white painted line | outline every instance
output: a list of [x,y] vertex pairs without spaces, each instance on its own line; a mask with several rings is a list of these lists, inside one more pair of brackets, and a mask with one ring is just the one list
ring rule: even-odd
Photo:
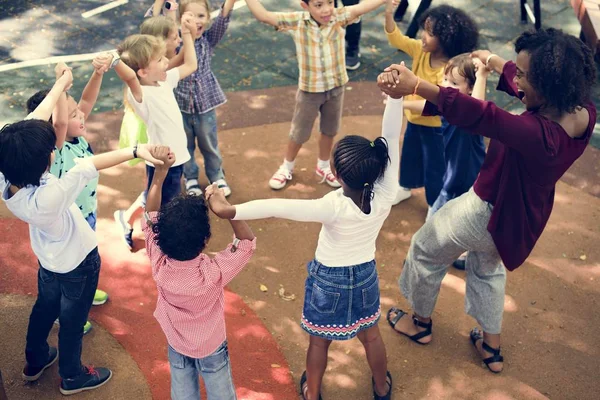
[[[232,8],[232,10],[235,10],[240,8],[246,6],[246,4],[245,0],[239,0],[235,2]],[[215,10],[212,12],[211,13],[211,18],[216,18],[219,14],[221,11],[220,7],[219,9]]]
[[80,15],[85,19],[86,19],[96,15],[117,7],[121,5],[127,4],[129,0],[116,0],[109,3],[91,10],[83,13]]

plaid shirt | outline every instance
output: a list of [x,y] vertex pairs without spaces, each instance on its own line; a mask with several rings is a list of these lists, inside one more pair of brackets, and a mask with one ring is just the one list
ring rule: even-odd
[[146,249],[152,265],[152,275],[157,284],[158,298],[154,315],[161,327],[171,347],[180,353],[193,358],[203,358],[213,353],[226,339],[224,307],[224,288],[242,269],[249,261],[256,247],[256,240],[236,240],[212,259],[204,253],[189,261],[180,261],[169,258],[161,250],[156,242],[156,236],[150,224],[157,222],[158,212],[149,212],[142,221],[142,227],[146,240]]
[[211,61],[214,48],[224,36],[229,24],[231,13],[226,18],[220,14],[213,20],[210,28],[204,32],[202,36],[196,40],[194,44],[198,63],[198,69],[189,76],[184,79],[179,81],[178,87],[174,90],[175,96],[181,111],[186,113],[203,114],[225,103],[226,99],[225,95],[218,82],[211,68]]
[[320,93],[345,85],[349,80],[346,69],[345,60],[345,27],[351,22],[349,13],[344,6],[336,9],[328,25],[320,27],[315,20],[311,17],[309,12],[290,12],[276,13],[278,21],[278,31],[290,31],[295,41],[299,71],[299,89],[307,92]]

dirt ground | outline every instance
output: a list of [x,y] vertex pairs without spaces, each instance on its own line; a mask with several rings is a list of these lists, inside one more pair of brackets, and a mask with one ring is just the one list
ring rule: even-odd
[[[494,376],[484,368],[468,340],[468,332],[476,323],[464,313],[465,273],[450,269],[444,281],[434,315],[434,339],[430,346],[419,346],[394,333],[383,318],[379,325],[387,347],[389,368],[394,378],[394,398],[423,399],[600,399],[600,348],[597,343],[600,315],[597,311],[600,300],[600,199],[588,193],[598,185],[597,163],[577,166],[589,174],[582,186],[574,187],[562,182],[558,184],[553,215],[533,254],[522,267],[508,275],[503,332],[504,373]],[[257,251],[249,266],[229,285],[260,317],[281,348],[297,385],[304,366],[308,338],[298,324],[302,309],[306,262],[314,256],[320,226],[280,220],[262,220],[249,223],[258,237]],[[289,127],[290,111],[287,98],[272,110],[261,110],[276,96],[258,100],[245,93],[245,103],[259,102],[252,115],[261,114],[266,125],[251,124],[247,114],[237,115],[238,127],[224,118],[219,134],[227,177],[233,191],[230,201],[236,203],[258,198],[316,198],[328,192],[328,187],[319,184],[313,171],[317,149],[315,136],[301,151],[292,183],[282,192],[274,192],[268,188],[267,181],[280,163]],[[412,236],[425,220],[426,206],[422,191],[416,191],[412,198],[394,207],[380,234],[377,255],[381,289],[382,313],[395,304],[406,309],[407,304],[398,291],[397,280]],[[322,393],[325,399],[372,398],[370,373],[359,340],[332,344]],[[110,224],[113,209],[128,205],[143,187],[143,169],[139,166],[133,169],[121,167],[101,173],[99,195],[100,223]],[[367,111],[359,110],[344,118],[342,132],[360,134],[373,138],[380,134],[382,106],[378,99],[366,116],[356,115]],[[116,134],[114,129],[118,116],[105,115],[89,121],[88,130],[96,133],[93,142],[97,151],[116,147]],[[230,238],[231,232],[227,222],[213,218],[213,237],[209,251],[219,250]],[[276,294],[280,287],[297,296],[295,301],[284,301]],[[10,335],[5,346],[19,347],[23,337]],[[236,104],[232,98],[223,112],[230,116]],[[598,160],[596,149],[586,151],[586,159]],[[377,99],[370,91],[362,100]],[[7,217],[6,211],[0,209],[0,217]],[[265,285],[269,291],[262,292],[259,285]],[[120,398],[116,391],[110,398]]]

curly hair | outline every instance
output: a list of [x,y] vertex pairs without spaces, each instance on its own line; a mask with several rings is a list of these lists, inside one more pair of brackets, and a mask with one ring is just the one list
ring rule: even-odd
[[350,189],[362,191],[360,208],[365,214],[369,214],[371,209],[371,201],[373,197],[373,185],[384,175],[389,161],[388,148],[386,139],[382,137],[378,137],[372,142],[364,137],[356,135],[348,135],[339,141],[336,146],[333,155],[333,162],[334,168],[337,174]]
[[441,5],[430,9],[425,12],[420,19],[420,28],[427,29],[429,33],[437,38],[444,54],[449,58],[453,57],[460,54],[470,52],[476,49],[479,38],[479,29],[475,21],[462,10],[448,5]]
[[558,29],[550,28],[541,30],[524,32],[520,35],[515,44],[516,54],[525,51],[530,55],[530,67],[527,73],[527,80],[531,85],[546,101],[546,105],[556,108],[559,113],[570,113],[590,99],[592,87],[596,79],[596,69],[592,53],[589,47],[577,38]]
[[152,227],[153,231],[156,235],[156,243],[167,257],[180,261],[185,261],[194,259],[202,252],[211,236],[208,208],[202,196],[190,195],[181,195],[161,206],[157,221]]

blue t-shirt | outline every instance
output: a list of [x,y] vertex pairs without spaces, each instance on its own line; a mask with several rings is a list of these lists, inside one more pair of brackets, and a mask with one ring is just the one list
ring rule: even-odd
[[444,177],[443,189],[446,193],[449,199],[453,199],[467,192],[473,185],[478,175],[484,160],[486,152],[483,137],[479,135],[469,133],[448,123],[443,117],[442,120],[442,131],[445,151],[446,169]]
[[[50,173],[58,178],[60,178],[68,171],[76,165],[75,159],[80,158],[93,157],[93,152],[89,144],[83,137],[75,138],[71,141],[65,141],[63,147],[59,150],[55,148],[55,158],[54,162],[50,168]],[[75,202],[85,218],[97,212],[97,192],[98,178],[94,178],[86,185],[77,198]]]

